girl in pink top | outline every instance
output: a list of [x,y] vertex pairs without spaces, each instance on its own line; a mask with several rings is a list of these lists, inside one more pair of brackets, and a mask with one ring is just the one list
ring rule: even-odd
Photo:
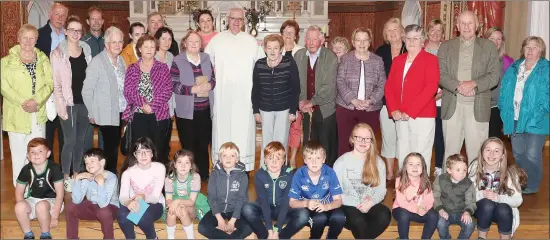
[[431,239],[434,232],[437,226],[439,216],[433,208],[434,200],[431,184],[428,177],[426,164],[422,155],[414,152],[407,155],[403,163],[399,176],[395,181],[396,182],[395,189],[396,191],[392,214],[395,219],[398,223],[398,227],[399,239],[409,239],[409,227],[411,221],[425,223],[422,234],[421,239]]
[[145,234],[147,239],[156,239],[157,237],[154,226],[154,222],[162,217],[164,210],[164,206],[165,200],[162,194],[166,172],[165,166],[157,161],[158,154],[151,139],[144,137],[140,137],[131,147],[129,156],[124,163],[121,172],[122,172],[119,197],[120,205],[117,218],[120,227],[126,239],[135,239],[134,223],[127,218],[130,212],[140,213],[140,201],[143,200],[149,206],[143,214],[137,225]]

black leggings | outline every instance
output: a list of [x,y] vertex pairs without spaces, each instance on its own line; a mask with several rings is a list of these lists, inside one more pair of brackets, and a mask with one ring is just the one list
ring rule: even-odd
[[347,220],[345,227],[351,231],[355,239],[375,239],[385,231],[389,225],[391,221],[391,213],[390,209],[381,203],[378,203],[370,208],[370,209],[367,213],[363,213],[355,207],[342,205]]

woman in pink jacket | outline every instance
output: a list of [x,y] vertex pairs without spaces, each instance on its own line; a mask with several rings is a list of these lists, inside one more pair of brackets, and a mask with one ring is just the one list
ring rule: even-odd
[[61,155],[61,164],[65,179],[65,190],[70,192],[72,184],[70,176],[72,166],[73,177],[80,173],[82,157],[83,153],[84,141],[89,124],[87,107],[83,103],[82,91],[84,80],[86,77],[86,70],[88,63],[92,60],[91,50],[88,44],[80,40],[83,33],[83,25],[77,16],[72,16],[66,21],[65,30],[66,39],[61,42],[56,49],[52,51],[50,57],[53,71],[54,89],[53,93],[58,116],[59,116],[64,138],[64,145]]
[[399,173],[399,177],[395,181],[395,199],[393,206],[392,214],[398,224],[399,239],[409,239],[409,229],[411,221],[424,223],[421,239],[431,239],[436,229],[439,218],[439,216],[433,208],[434,202],[434,198],[430,180],[427,173],[426,163],[422,155],[419,153],[412,152],[405,157],[403,164]]

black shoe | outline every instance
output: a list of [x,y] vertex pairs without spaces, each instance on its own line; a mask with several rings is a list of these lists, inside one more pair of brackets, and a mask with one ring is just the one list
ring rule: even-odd
[[40,239],[52,239],[52,236],[50,235],[46,236],[41,236]]
[[35,239],[34,235],[30,235],[32,236],[24,236],[24,239]]

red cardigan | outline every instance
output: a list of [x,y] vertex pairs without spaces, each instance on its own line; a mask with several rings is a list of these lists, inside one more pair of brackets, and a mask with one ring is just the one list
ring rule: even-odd
[[[402,86],[404,69],[408,53],[402,54],[394,58],[388,78],[385,85],[385,94],[388,112],[390,116],[393,111],[398,110],[405,113],[414,119],[419,117],[426,118],[436,118],[436,112],[435,96],[437,92],[440,75],[438,58],[422,49],[416,57],[409,69],[404,79],[403,90]],[[403,95],[401,100],[401,93]]]

